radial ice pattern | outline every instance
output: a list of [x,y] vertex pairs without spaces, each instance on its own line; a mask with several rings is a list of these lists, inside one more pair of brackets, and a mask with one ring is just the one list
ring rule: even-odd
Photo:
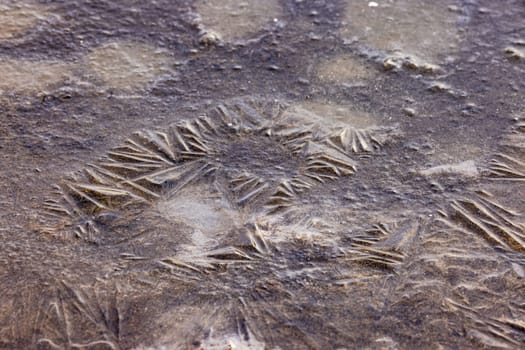
[[525,129],[523,119],[518,117],[516,122],[504,136],[499,151],[489,163],[482,179],[482,187],[470,195],[452,199],[449,210],[444,215],[444,221],[456,229],[469,234],[474,234],[484,238],[499,249],[503,249],[507,251],[525,252],[525,222],[522,212],[513,208],[519,208],[523,203],[522,197],[525,174],[524,151]]
[[[136,133],[121,146],[110,151],[101,159],[57,186],[57,196],[46,203],[47,213],[42,230],[55,236],[97,243],[103,257],[124,271],[127,279],[137,275],[143,280],[155,279],[159,289],[166,284],[164,295],[170,295],[174,302],[159,307],[164,313],[154,321],[156,329],[169,324],[171,331],[156,339],[156,345],[188,349],[187,339],[196,340],[191,346],[208,348],[234,346],[257,349],[277,344],[310,348],[329,343],[329,338],[300,324],[302,298],[318,297],[315,284],[322,283],[336,293],[347,279],[358,278],[364,273],[379,275],[390,273],[404,262],[406,243],[417,229],[401,230],[396,226],[385,225],[351,235],[353,239],[337,249],[323,240],[314,243],[301,240],[301,236],[325,234],[324,229],[332,227],[334,231],[326,237],[337,243],[337,236],[349,235],[335,216],[326,215],[307,222],[288,221],[284,214],[295,206],[302,206],[301,198],[309,194],[321,201],[332,201],[330,185],[354,175],[360,161],[366,160],[388,140],[395,128],[377,127],[366,114],[358,116],[335,111],[333,106],[313,105],[288,105],[281,102],[244,98],[221,104],[196,118],[178,122],[161,131],[144,131]],[[67,337],[68,328],[54,321],[61,314],[53,308],[49,314],[53,325],[39,342],[56,345],[60,337]],[[85,335],[86,340],[106,345],[116,343],[111,329],[98,337]],[[324,325],[323,317],[312,315],[309,322]],[[339,327],[329,325],[335,335],[345,336]],[[336,310],[341,299],[334,296],[330,298]],[[302,280],[317,281],[309,287]],[[336,270],[329,264],[338,261]],[[295,294],[299,299],[289,298]]]
[[[229,103],[220,105],[195,119],[179,122],[161,131],[141,131],[129,138],[125,144],[110,151],[100,160],[56,187],[59,195],[47,202],[46,207],[57,219],[54,224],[47,224],[43,230],[49,232],[75,232],[76,236],[89,241],[98,240],[100,236],[99,229],[111,217],[119,217],[138,208],[155,207],[162,212],[176,211],[181,213],[179,196],[186,190],[181,198],[191,198],[191,188],[210,187],[209,193],[214,193],[228,204],[220,205],[226,210],[237,211],[243,222],[253,222],[256,217],[277,212],[291,205],[295,197],[339,178],[352,175],[356,170],[356,159],[379,148],[392,132],[392,128],[369,127],[362,129],[353,127],[349,121],[336,116],[319,114],[331,109],[316,108],[312,111],[299,107],[288,107],[281,103],[247,99],[240,99]],[[205,201],[193,205],[206,205]]]

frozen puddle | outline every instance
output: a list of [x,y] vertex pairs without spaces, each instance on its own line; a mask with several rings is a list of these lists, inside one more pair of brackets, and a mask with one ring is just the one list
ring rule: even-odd
[[241,39],[245,39],[250,35],[252,35],[269,25],[279,20],[282,15],[283,10],[279,1],[275,0],[262,1],[252,0],[244,0],[240,1],[234,0],[197,0],[195,6],[196,10],[201,19],[203,26],[203,35],[208,38],[203,41],[219,39],[229,42]]
[[345,22],[341,29],[341,36],[347,40],[356,38],[372,49],[381,51],[388,54],[398,52],[402,55],[422,59],[428,62],[435,63],[438,58],[453,50],[459,44],[458,28],[457,30],[458,15],[448,7],[453,3],[415,0],[373,1],[346,1]]

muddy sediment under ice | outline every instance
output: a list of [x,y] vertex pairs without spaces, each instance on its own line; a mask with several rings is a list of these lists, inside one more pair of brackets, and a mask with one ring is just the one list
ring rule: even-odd
[[160,1],[154,2],[55,2],[51,5],[8,2],[0,6],[0,336],[0,348],[15,349],[437,349],[522,348],[525,343],[525,228],[524,209],[525,153],[523,35],[524,6],[518,1],[411,1]]

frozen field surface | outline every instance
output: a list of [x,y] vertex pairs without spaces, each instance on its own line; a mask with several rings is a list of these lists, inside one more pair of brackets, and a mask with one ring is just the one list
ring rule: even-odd
[[525,3],[521,0],[281,0],[35,1],[0,1],[0,349],[281,349],[517,349],[525,347]]

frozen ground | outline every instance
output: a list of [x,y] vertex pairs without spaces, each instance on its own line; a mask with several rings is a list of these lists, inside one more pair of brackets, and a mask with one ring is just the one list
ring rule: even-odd
[[0,14],[0,348],[25,349],[512,349],[525,347],[525,45],[525,3],[520,0],[386,0],[372,1],[350,0],[185,0],[177,1],[2,1]]

